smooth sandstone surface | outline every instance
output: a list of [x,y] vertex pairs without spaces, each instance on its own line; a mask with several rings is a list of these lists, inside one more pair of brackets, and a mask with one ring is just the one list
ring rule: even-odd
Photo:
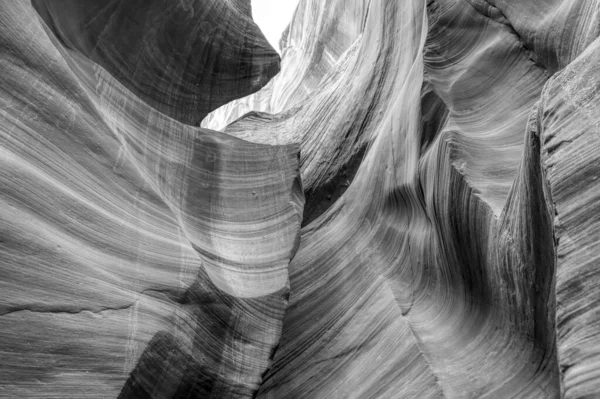
[[239,97],[260,90],[279,70],[279,56],[270,46],[251,18],[250,2],[245,0],[184,0],[180,1],[158,0],[147,1],[95,0],[33,0],[32,4],[43,20],[64,47],[81,53],[107,71],[135,94],[154,108],[177,120],[190,124],[198,124],[210,111]]
[[323,78],[339,60],[347,50],[364,31],[368,3],[362,0],[330,0],[326,1],[314,0],[300,0],[291,22],[284,32],[280,41],[280,46],[283,52],[281,71],[263,90],[220,107],[201,122],[203,127],[220,130],[224,128],[230,123],[250,112],[259,112],[278,113],[290,108],[313,92]]
[[[203,397],[205,391],[219,397],[251,396],[257,389],[279,340],[282,319],[289,295],[288,264],[298,245],[303,199],[298,170],[298,145],[272,146],[254,144],[220,133],[182,123],[155,109],[120,82],[126,78],[116,77],[79,50],[65,47],[54,33],[58,26],[46,24],[27,0],[0,5],[2,51],[1,193],[2,225],[0,326],[0,397],[54,397],[58,398],[111,397]],[[240,97],[248,92],[243,86],[230,88]],[[150,92],[158,100],[171,100],[160,91]],[[231,67],[215,63],[213,74]],[[140,61],[139,70],[152,64],[158,60]],[[215,2],[214,11],[229,5],[224,2]],[[70,13],[68,3],[57,12]]]
[[600,242],[598,179],[600,175],[600,76],[599,9],[595,1],[409,0],[301,0],[282,41],[281,73],[279,59],[251,19],[249,0],[89,1],[14,0],[0,5],[0,398],[588,398],[600,396],[600,274],[597,261]]

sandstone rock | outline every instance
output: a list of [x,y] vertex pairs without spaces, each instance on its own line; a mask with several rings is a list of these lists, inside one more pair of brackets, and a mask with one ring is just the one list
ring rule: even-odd
[[[0,5],[0,36],[3,40],[2,81],[2,173],[2,221],[0,327],[1,334],[0,397],[104,397],[187,396],[203,385],[222,396],[250,396],[256,391],[280,338],[281,324],[289,293],[288,264],[298,245],[303,199],[298,171],[298,145],[268,146],[245,142],[225,134],[190,126],[159,112],[120,81],[82,51],[66,47],[27,1],[16,1]],[[260,69],[259,78],[267,80],[269,71]],[[54,9],[59,15],[72,9]],[[164,98],[158,86],[155,98]]]
[[312,93],[324,77],[339,60],[344,53],[363,32],[368,4],[365,0],[300,0],[292,21],[283,34],[280,45],[283,55],[281,72],[261,91],[225,105],[208,116],[202,123],[203,127],[220,130],[233,121],[251,111],[278,113],[286,110]]
[[135,0],[131,1],[111,0],[71,0],[58,2],[50,0],[33,0],[32,4],[42,19],[65,48],[76,51],[98,64],[132,92],[157,110],[175,119],[188,124],[198,124],[212,110],[235,99],[259,90],[279,71],[279,56],[269,45],[264,37],[252,20],[249,0],[184,0],[178,1],[156,0]]
[[[600,396],[600,323],[597,254],[600,241],[597,186],[600,124],[598,10],[593,1],[413,0],[302,0],[282,40],[282,70],[269,84],[280,62],[252,21],[248,0],[161,2],[17,0],[0,4],[0,139],[0,397],[125,398],[257,397],[262,398],[584,398]],[[200,32],[209,16],[224,34],[214,36]]]

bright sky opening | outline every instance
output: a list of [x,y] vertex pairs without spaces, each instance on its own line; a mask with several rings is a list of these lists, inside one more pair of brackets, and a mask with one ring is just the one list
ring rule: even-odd
[[275,50],[281,53],[279,46],[279,41],[283,32],[291,20],[299,0],[252,0],[252,7],[253,19],[260,28],[271,45]]

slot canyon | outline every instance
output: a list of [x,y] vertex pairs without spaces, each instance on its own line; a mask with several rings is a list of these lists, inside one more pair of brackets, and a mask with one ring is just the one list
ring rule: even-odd
[[600,3],[596,0],[300,0],[275,50],[253,19],[251,0],[0,0],[0,398],[104,399],[286,398],[600,398]]

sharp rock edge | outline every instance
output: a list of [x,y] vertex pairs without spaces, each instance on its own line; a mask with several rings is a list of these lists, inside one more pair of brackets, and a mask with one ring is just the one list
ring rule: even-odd
[[102,0],[86,1],[14,0],[0,5],[0,397],[125,398],[259,397],[446,398],[583,398],[600,396],[600,278],[596,260],[600,241],[598,182],[600,149],[599,11],[595,0],[516,0],[302,0],[281,40],[282,62],[251,19],[250,0]]

